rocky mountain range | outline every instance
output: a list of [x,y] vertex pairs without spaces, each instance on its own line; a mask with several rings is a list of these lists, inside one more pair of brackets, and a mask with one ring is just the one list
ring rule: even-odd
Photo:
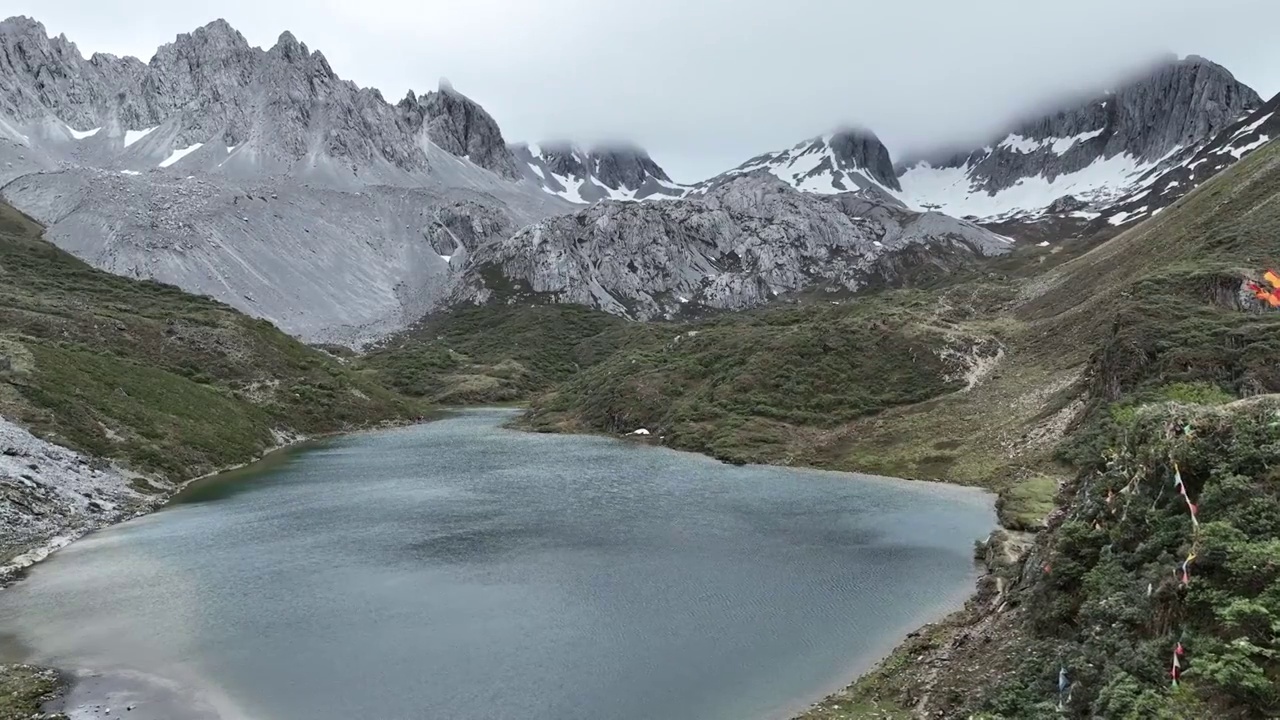
[[[1182,58],[1170,57],[1113,90],[1041,112],[1013,124],[981,147],[932,151],[893,163],[886,147],[869,131],[844,131],[814,138],[782,151],[762,154],[734,169],[695,186],[694,193],[742,172],[765,169],[801,191],[828,194],[875,186],[916,209],[933,210],[990,223],[1016,220],[1029,223],[1053,215],[1123,223],[1144,215],[1125,210],[1133,196],[1151,189],[1165,174],[1189,167],[1227,129],[1245,127],[1264,103],[1255,91],[1235,79],[1228,70],[1201,57]],[[1174,201],[1212,173],[1203,172],[1154,196],[1144,212],[1150,214]],[[1227,154],[1233,161],[1253,148],[1236,143]],[[1214,162],[1215,172],[1225,166]]]
[[571,205],[517,179],[517,167],[495,122],[481,107],[443,83],[439,90],[390,104],[378,92],[340,79],[323,56],[285,32],[271,49],[254,48],[225,21],[215,21],[160,48],[149,62],[97,54],[86,60],[66,37],[48,38],[42,25],[25,17],[0,21],[0,175],[4,197],[48,226],[50,240],[96,266],[124,275],[153,278],[214,297],[308,340],[356,344],[395,331],[433,308],[469,249],[539,218],[572,209]]
[[586,148],[570,143],[508,143],[494,117],[442,79],[437,90],[388,103],[377,90],[342,80],[322,55],[285,31],[270,49],[255,48],[221,19],[178,37],[147,61],[97,54],[85,59],[73,43],[25,17],[0,21],[0,195],[48,226],[48,239],[99,268],[134,277],[152,278],[218,299],[307,340],[359,345],[387,335],[450,303],[487,301],[516,289],[561,301],[582,302],[635,318],[675,316],[693,309],[738,309],[811,288],[846,291],[899,277],[904,262],[949,266],[1009,249],[1009,238],[1032,237],[1031,226],[1056,217],[1102,229],[1125,225],[1157,211],[1275,135],[1275,108],[1219,66],[1198,57],[1168,61],[1112,91],[1020,122],[981,148],[932,153],[898,163],[870,129],[847,128],[764,154],[694,186],[677,184],[644,150],[622,142]]

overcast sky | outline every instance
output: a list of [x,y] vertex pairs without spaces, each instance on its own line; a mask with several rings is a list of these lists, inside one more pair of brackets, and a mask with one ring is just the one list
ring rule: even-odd
[[951,142],[979,141],[1012,117],[1062,94],[1093,88],[1160,53],[1201,54],[1222,64],[1268,99],[1280,90],[1280,3],[1273,0],[882,0],[257,0],[220,0],[209,4],[151,0],[1,0],[0,15],[27,14],[44,23],[50,34],[66,33],[86,56],[97,50],[149,59],[158,46],[221,15],[256,45],[269,47],[284,29],[325,54],[338,75],[381,90],[392,103],[409,90],[431,90],[443,76],[495,115],[508,141],[564,138],[585,142],[620,138],[642,145],[677,181],[692,182],[725,170],[758,153],[787,146],[845,123],[873,128],[895,155]]

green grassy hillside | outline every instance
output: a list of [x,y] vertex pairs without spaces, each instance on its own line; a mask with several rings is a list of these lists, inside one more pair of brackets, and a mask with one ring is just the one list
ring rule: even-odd
[[186,294],[174,287],[111,275],[91,268],[43,240],[39,226],[7,205],[0,204],[0,401],[0,414],[27,426],[42,437],[97,456],[116,459],[137,470],[179,480],[253,458],[277,442],[274,431],[312,434],[363,426],[406,416],[416,411],[363,372],[288,337],[267,322],[251,318],[215,301]]
[[444,404],[494,403],[526,400],[612,355],[622,347],[645,343],[659,333],[654,326],[629,322],[603,312],[577,305],[502,305],[462,307],[443,315],[430,317],[371,351],[362,361],[387,386],[406,395]]
[[999,348],[986,337],[962,329],[933,292],[902,291],[876,294],[838,304],[816,303],[728,315],[701,322],[665,326],[645,343],[633,343],[534,401],[526,423],[533,428],[621,433],[644,427],[671,446],[703,452],[733,462],[812,462],[799,456],[810,431],[827,431],[889,407],[922,402],[966,387],[965,373],[973,356],[994,355]]

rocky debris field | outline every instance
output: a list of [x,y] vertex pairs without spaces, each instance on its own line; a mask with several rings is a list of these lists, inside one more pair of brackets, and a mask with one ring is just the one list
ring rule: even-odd
[[42,440],[4,418],[0,418],[0,560],[0,585],[14,578],[18,572],[88,532],[153,507],[172,488],[153,484],[107,463]]

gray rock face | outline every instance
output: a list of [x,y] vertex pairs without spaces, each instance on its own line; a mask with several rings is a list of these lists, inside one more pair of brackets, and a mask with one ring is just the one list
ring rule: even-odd
[[870,130],[843,130],[833,135],[828,141],[837,168],[847,172],[861,170],[883,187],[895,190],[899,189],[890,154],[881,141]]
[[526,178],[541,185],[546,191],[574,201],[587,203],[610,199],[652,199],[684,196],[687,189],[672,182],[666,172],[642,149],[633,145],[618,143],[585,149],[566,142],[550,142],[537,145],[514,144],[511,149]]
[[483,245],[473,256],[452,301],[477,303],[510,299],[519,294],[541,295],[554,301],[587,304],[620,315],[641,319],[673,316],[697,306],[721,309],[741,309],[762,304],[780,294],[816,288],[851,291],[898,271],[902,254],[971,258],[1008,252],[1009,241],[977,226],[936,213],[920,213],[852,193],[824,197],[798,192],[766,171],[732,178],[701,197],[648,203],[601,202],[573,215],[549,218],[525,228],[508,239]]
[[86,62],[75,46],[64,36],[48,38],[41,24],[27,17],[13,17],[0,23],[0,115],[20,123],[42,119],[51,107],[64,108],[65,121],[79,127],[93,127],[99,110],[110,103],[113,92],[118,85],[138,87],[146,65],[133,58],[120,59],[107,55],[96,55]]
[[1153,169],[1142,177],[1138,187],[1122,196],[1102,210],[1097,221],[1123,226],[1136,223],[1172,204],[1196,187],[1237,162],[1255,150],[1280,138],[1280,93],[1261,107],[1221,131],[1208,142],[1199,146],[1191,146],[1177,154],[1170,166]]
[[[494,187],[490,194],[441,184],[418,187],[375,186],[356,192],[291,183],[229,183],[221,178],[183,177],[157,170],[133,176],[100,169],[71,168],[19,177],[3,189],[5,198],[48,226],[47,239],[96,267],[128,277],[157,279],[219,300],[253,316],[268,319],[283,330],[307,341],[359,345],[399,330],[434,308],[452,282],[453,271],[478,244],[507,237],[514,228],[547,215],[547,195]],[[470,165],[476,184],[493,174]],[[437,152],[461,166],[464,162]]]
[[782,151],[762,154],[725,173],[698,184],[694,192],[704,192],[737,176],[765,169],[794,187],[808,192],[829,193],[851,192],[876,187],[893,191],[901,191],[888,149],[871,131],[863,129],[844,129],[834,133],[813,138]]
[[4,198],[49,226],[48,239],[97,267],[124,275],[152,278],[219,299],[307,340],[358,344],[404,327],[434,306],[473,247],[533,220],[572,208],[532,183],[513,181],[514,165],[500,163],[506,149],[496,125],[480,107],[447,88],[401,108],[386,103],[379,92],[340,79],[324,57],[285,32],[270,50],[255,48],[224,21],[215,21],[160,48],[150,63],[98,55],[86,61],[66,38],[46,38],[42,25],[22,17],[0,22],[0,179]]
[[439,90],[419,98],[411,91],[397,106],[409,127],[416,131],[425,126],[428,138],[444,150],[456,156],[467,158],[476,164],[509,179],[521,178],[514,156],[508,148],[496,121],[478,104],[454,90],[446,81],[442,81]]

